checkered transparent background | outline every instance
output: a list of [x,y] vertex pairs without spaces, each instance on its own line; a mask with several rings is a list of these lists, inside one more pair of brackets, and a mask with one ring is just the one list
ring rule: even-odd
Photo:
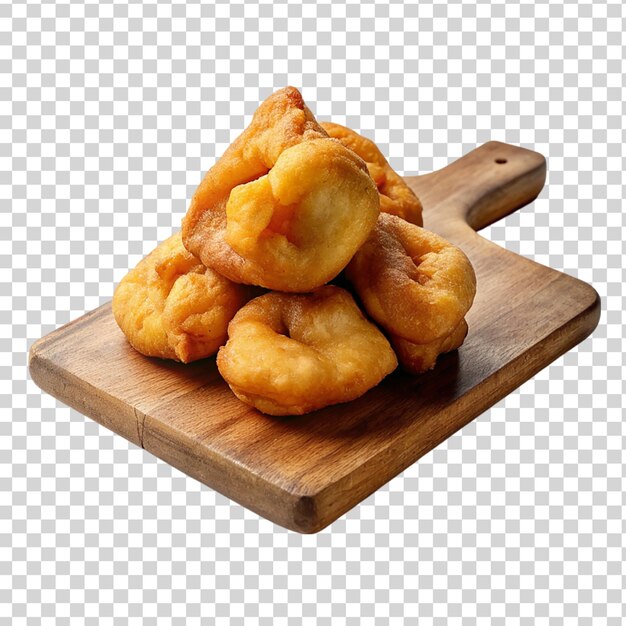
[[[157,616],[176,624],[387,624],[389,618],[422,626],[489,623],[513,625],[622,624],[625,617],[624,380],[624,105],[624,10],[619,2],[447,3],[350,2],[233,4],[204,2],[1,2],[0,33],[1,369],[0,624],[157,624]],[[34,340],[110,299],[116,281],[178,224],[201,176],[244,125],[261,99],[285,84],[299,86],[318,117],[345,123],[373,137],[401,173],[428,172],[491,138],[530,147],[549,157],[548,183],[537,202],[488,229],[485,235],[510,249],[591,282],[603,297],[603,317],[596,333],[324,531],[304,537],[266,522],[42,393],[27,376],[27,350]]]

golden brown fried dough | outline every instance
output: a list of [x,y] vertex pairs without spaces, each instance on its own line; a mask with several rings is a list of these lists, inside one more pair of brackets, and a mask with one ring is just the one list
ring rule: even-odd
[[237,397],[265,413],[273,415],[303,414],[329,405],[355,399],[377,384],[397,366],[396,356],[382,333],[363,316],[350,294],[335,286],[324,286],[310,294],[302,295],[268,293],[252,300],[236,314],[229,326],[229,341],[219,351],[217,361],[219,370]]
[[393,215],[381,213],[376,227],[366,242],[356,254],[346,270],[346,275],[360,297],[368,314],[390,334],[418,344],[428,344],[451,334],[460,323],[472,304],[476,289],[475,275],[469,260],[461,250],[439,236]]
[[305,292],[328,282],[342,270],[365,240],[375,223],[379,208],[379,195],[363,161],[338,141],[330,139],[314,118],[296,89],[288,87],[273,94],[258,108],[250,125],[208,172],[195,194],[183,223],[182,233],[184,245],[204,263],[234,281],[289,292]]
[[390,336],[390,340],[400,363],[403,368],[411,373],[418,374],[434,368],[439,355],[456,349],[461,346],[467,334],[468,328],[466,321],[463,319],[451,334],[426,344],[418,344],[410,342],[400,337]]
[[185,363],[210,356],[226,342],[228,324],[236,312],[250,297],[249,288],[235,284],[202,264],[183,247],[180,234],[176,234],[163,242],[122,279],[115,292],[112,305],[116,321],[132,346],[144,355],[177,360]]
[[369,139],[346,127],[330,122],[322,122],[321,126],[327,132],[329,136],[337,139],[345,146],[352,150],[365,161],[370,175],[376,184],[380,194],[380,211],[398,216],[418,226],[422,226],[422,206],[419,199],[402,178],[391,167],[375,143]]

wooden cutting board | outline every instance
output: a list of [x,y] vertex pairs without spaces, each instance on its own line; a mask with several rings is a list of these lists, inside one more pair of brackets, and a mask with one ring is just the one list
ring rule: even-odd
[[300,417],[278,418],[265,416],[237,401],[217,372],[214,357],[188,366],[144,357],[131,349],[113,320],[109,303],[38,340],[30,351],[31,378],[45,391],[191,476],[276,523],[299,532],[310,533],[322,529],[591,333],[599,319],[599,298],[592,286],[503,249],[474,232],[534,200],[545,182],[545,160],[539,153],[491,141],[440,171],[406,179],[424,203],[425,225],[463,248],[475,266],[478,287],[475,303],[468,315],[469,334],[460,351],[442,357],[434,370],[417,378],[397,371],[360,399]]

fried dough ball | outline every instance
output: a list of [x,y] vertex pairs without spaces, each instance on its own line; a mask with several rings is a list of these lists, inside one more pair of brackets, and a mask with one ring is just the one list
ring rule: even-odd
[[260,105],[247,129],[238,137],[206,175],[195,194],[183,223],[182,233],[184,245],[205,264],[234,281],[289,292],[309,291],[328,282],[343,269],[374,227],[379,210],[379,195],[363,161],[338,141],[330,138],[317,122],[296,89],[288,87],[275,93]]
[[418,344],[428,344],[451,334],[460,323],[472,304],[476,289],[475,275],[470,261],[461,250],[438,235],[403,220],[397,216],[381,213],[376,227],[367,241],[356,254],[346,270],[346,276],[355,289],[370,316],[390,334]]
[[115,319],[132,346],[143,355],[177,360],[186,363],[212,355],[226,342],[228,324],[236,312],[250,297],[249,288],[235,284],[205,266],[183,247],[180,234],[175,234],[163,242],[123,278],[114,294],[112,306]]
[[365,161],[370,175],[378,187],[380,198],[380,211],[398,216],[410,222],[422,227],[422,206],[420,200],[402,178],[391,167],[375,143],[369,139],[346,127],[330,122],[322,122],[321,126],[327,132],[329,136],[337,139],[345,146],[353,151]]
[[461,346],[468,332],[468,326],[464,318],[453,331],[451,334],[425,344],[418,344],[410,342],[400,337],[390,336],[390,340],[400,363],[403,369],[415,374],[419,374],[434,368],[437,359],[439,355],[456,349]]
[[236,314],[229,326],[229,341],[219,350],[217,361],[218,369],[236,396],[264,413],[275,415],[303,414],[332,404],[351,401],[376,385],[397,366],[397,359],[387,339],[373,324],[366,320],[349,293],[337,287],[325,286],[305,296],[272,292],[253,299]]

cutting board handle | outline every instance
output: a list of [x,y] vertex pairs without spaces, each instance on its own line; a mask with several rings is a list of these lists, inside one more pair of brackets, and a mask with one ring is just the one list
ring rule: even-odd
[[495,141],[491,141],[474,150],[442,169],[428,174],[412,177],[406,179],[427,209],[427,228],[439,225],[440,220],[462,222],[477,231],[493,223],[534,200],[544,186],[546,175],[546,160],[541,154],[527,149]]

